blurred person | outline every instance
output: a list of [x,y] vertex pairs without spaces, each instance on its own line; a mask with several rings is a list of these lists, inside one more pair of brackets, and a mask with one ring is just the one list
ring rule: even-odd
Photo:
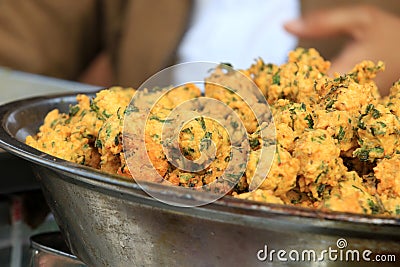
[[167,66],[175,63],[200,60],[204,61],[231,62],[236,67],[245,68],[251,65],[258,56],[262,56],[266,61],[284,63],[288,51],[295,47],[297,39],[285,31],[282,26],[285,21],[299,17],[298,0],[253,0],[244,2],[240,0],[155,0],[134,0],[130,1],[110,0],[85,0],[77,2],[62,0],[37,0],[28,2],[19,0],[2,0],[0,11],[0,64],[25,71],[108,86],[114,84],[137,87],[148,77]]
[[[293,49],[297,43],[295,36],[299,37],[299,46],[314,47],[327,59],[333,61],[332,70],[342,72],[349,70],[358,62],[365,59],[382,60],[387,64],[387,70],[377,78],[378,86],[386,87],[397,79],[397,72],[400,62],[395,54],[394,46],[400,34],[395,30],[399,24],[400,19],[384,9],[400,14],[400,6],[394,1],[374,1],[338,0],[334,1],[298,0],[274,1],[276,0],[250,1],[174,0],[82,0],[78,2],[66,0],[1,0],[0,5],[0,65],[25,71],[106,86],[113,84],[137,87],[151,75],[164,68],[178,62],[198,60],[225,61],[232,63],[236,68],[247,67],[256,56],[261,56],[268,62],[280,64],[289,50]],[[340,44],[336,42],[340,36],[351,37]],[[369,6],[358,6],[360,2],[379,5],[379,7]],[[292,21],[286,24],[286,30],[295,35],[291,37],[284,30],[283,25],[285,21]],[[317,39],[331,37],[322,46]],[[293,20],[300,15],[300,8],[303,15],[299,20]],[[324,7],[324,11],[315,11]]]
[[[384,61],[386,68],[384,72],[378,74],[375,80],[383,95],[387,95],[392,84],[400,78],[400,53],[397,51],[400,40],[400,16],[383,10],[376,6],[362,4],[364,5],[350,5],[335,7],[330,7],[330,9],[316,9],[310,12],[305,13],[303,17],[285,24],[285,28],[290,32],[303,39],[308,39],[308,43],[303,46],[313,46],[313,40],[324,38],[329,42],[341,36],[348,38],[334,57],[331,58],[332,62],[331,69],[332,72],[346,73],[356,64],[367,59],[376,62],[380,60]],[[392,11],[399,11],[400,7],[400,2],[392,1],[380,1],[384,4],[392,3],[396,7]]]

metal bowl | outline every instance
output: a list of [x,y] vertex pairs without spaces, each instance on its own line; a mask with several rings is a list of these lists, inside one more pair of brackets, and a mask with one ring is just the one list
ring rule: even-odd
[[44,233],[36,234],[30,237],[30,242],[31,258],[30,267],[85,267],[85,265],[76,258],[76,256],[72,255],[66,245],[60,232],[48,232]]
[[[36,150],[24,144],[25,136],[36,133],[47,112],[57,107],[62,111],[67,111],[70,104],[76,104],[75,94],[33,98],[14,102],[0,107],[0,147],[31,162],[44,194],[67,243],[73,253],[89,266],[264,266],[269,264],[311,266],[309,261],[319,266],[355,266],[359,264],[363,266],[373,266],[377,263],[375,256],[384,255],[391,261],[394,257],[400,260],[400,219],[321,211],[281,205],[266,204],[236,199],[226,196],[208,205],[190,208],[177,207],[160,202],[146,194],[145,191],[173,202],[178,200],[190,204],[215,198],[211,194],[200,192],[191,193],[181,188],[149,183],[138,184],[86,167],[61,160]],[[395,262],[389,262],[384,266],[396,266]]]

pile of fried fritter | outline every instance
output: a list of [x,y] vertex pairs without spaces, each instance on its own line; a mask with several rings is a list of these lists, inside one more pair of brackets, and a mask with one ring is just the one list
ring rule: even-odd
[[[237,95],[234,90],[206,84],[204,95],[195,84],[186,84],[171,90],[160,99],[150,112],[146,125],[145,141],[148,155],[161,179],[148,178],[152,181],[187,187],[198,188],[216,182],[231,186],[229,194],[242,199],[299,206],[325,210],[395,216],[400,216],[400,120],[400,81],[393,84],[388,97],[381,97],[373,80],[378,72],[384,70],[384,64],[380,62],[363,61],[345,75],[335,74],[333,78],[327,74],[331,63],[323,59],[316,50],[299,48],[289,53],[287,63],[280,65],[269,64],[259,59],[248,69],[240,71],[258,86],[270,107],[277,137],[273,142],[260,134],[262,124],[252,113],[254,105]],[[27,136],[26,143],[37,149],[62,159],[99,169],[105,172],[131,177],[129,167],[129,154],[124,153],[127,149],[123,144],[124,117],[138,110],[129,104],[136,91],[131,88],[112,87],[101,91],[93,98],[81,94],[77,96],[77,104],[69,108],[69,113],[60,113],[57,109],[48,113],[36,136]],[[247,131],[247,136],[251,148],[244,172],[240,174],[234,186],[221,179],[230,160],[232,151],[230,137],[223,124],[204,116],[199,116],[181,126],[178,138],[180,150],[187,159],[193,161],[200,159],[203,151],[211,141],[215,148],[213,161],[205,169],[194,172],[185,171],[171,164],[163,148],[162,130],[171,111],[185,101],[203,96],[223,102],[237,113]],[[269,146],[274,148],[274,155],[268,174],[263,177],[255,175],[257,167],[264,159],[260,156],[262,149]],[[256,190],[248,190],[253,179],[262,179]],[[135,148],[135,140],[127,140],[124,145]],[[224,72],[220,72],[218,77],[224,78]]]

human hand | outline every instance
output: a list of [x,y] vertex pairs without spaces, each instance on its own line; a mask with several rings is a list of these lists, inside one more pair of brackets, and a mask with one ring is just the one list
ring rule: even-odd
[[332,60],[331,71],[330,75],[334,72],[345,73],[349,71],[358,63],[367,59],[376,62],[381,60],[386,64],[386,69],[383,73],[379,73],[375,80],[382,95],[387,95],[392,84],[400,78],[400,53],[399,49],[400,37],[400,18],[373,6],[359,5],[355,6],[351,6],[311,12],[303,17],[285,24],[285,29],[289,32],[301,38],[332,38],[341,35],[348,35],[351,39],[346,45],[336,58]]

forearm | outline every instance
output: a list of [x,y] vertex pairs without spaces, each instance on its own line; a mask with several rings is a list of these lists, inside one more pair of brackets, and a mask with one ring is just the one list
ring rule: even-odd
[[97,51],[99,36],[96,32],[96,15],[95,0],[82,0],[78,1],[62,0],[53,1],[49,0],[1,0],[0,5],[0,65],[20,70],[52,76],[71,79],[77,76],[89,59],[95,55]]

